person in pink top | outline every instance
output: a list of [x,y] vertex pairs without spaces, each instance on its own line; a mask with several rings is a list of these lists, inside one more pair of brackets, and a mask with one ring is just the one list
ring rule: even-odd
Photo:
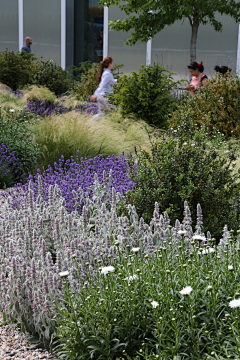
[[207,78],[207,76],[203,73],[204,69],[204,68],[201,61],[201,63],[194,62],[191,62],[189,66],[188,64],[188,69],[192,77],[190,84],[184,89],[191,92],[193,96],[195,95],[195,91],[201,86],[199,85],[203,86]]

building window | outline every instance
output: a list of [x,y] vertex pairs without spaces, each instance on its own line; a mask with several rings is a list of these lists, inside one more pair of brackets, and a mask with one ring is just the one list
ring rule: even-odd
[[104,11],[103,7],[99,7],[99,0],[75,0],[74,3],[74,65],[79,66],[80,63],[89,60],[93,62],[100,62],[103,58],[103,25]]

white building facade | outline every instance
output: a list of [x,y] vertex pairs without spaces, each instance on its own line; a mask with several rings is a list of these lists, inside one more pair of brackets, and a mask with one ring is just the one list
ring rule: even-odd
[[[188,20],[178,21],[173,25],[167,27],[147,43],[138,43],[133,47],[125,46],[123,41],[131,35],[121,32],[109,31],[108,20],[123,19],[125,15],[118,7],[104,8],[99,7],[98,0],[0,0],[0,51],[8,50],[18,52],[23,45],[25,37],[30,36],[33,40],[32,51],[36,56],[45,60],[51,59],[64,68],[74,65],[78,66],[80,62],[88,60],[97,62],[106,56],[112,56],[116,64],[124,64],[124,72],[128,73],[132,70],[137,70],[143,64],[152,64],[156,62],[167,66],[169,70],[176,72],[178,78],[188,78],[187,66],[189,62],[189,54],[191,30]],[[218,19],[224,24],[222,33],[215,32],[210,25],[200,26],[199,30],[197,48],[197,62],[203,61],[205,72],[208,76],[214,75],[214,65],[228,65],[235,70],[240,70],[240,41],[239,26],[231,17],[218,15]]]

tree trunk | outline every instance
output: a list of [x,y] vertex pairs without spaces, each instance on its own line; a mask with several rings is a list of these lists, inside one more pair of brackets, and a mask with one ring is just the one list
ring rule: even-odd
[[190,46],[190,62],[196,61],[196,55],[197,39],[199,24],[198,22],[194,21],[193,22],[192,26],[191,24],[192,30]]

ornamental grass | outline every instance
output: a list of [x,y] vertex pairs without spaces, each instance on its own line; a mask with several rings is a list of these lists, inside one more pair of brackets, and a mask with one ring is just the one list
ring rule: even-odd
[[141,146],[145,149],[150,149],[150,144],[148,136],[144,128],[145,122],[137,122],[127,119],[119,123],[116,119],[119,116],[114,114],[105,116],[98,122],[93,121],[90,116],[80,112],[74,111],[59,115],[54,115],[49,118],[45,118],[38,121],[33,124],[32,128],[35,134],[35,140],[42,150],[41,158],[38,166],[46,168],[49,166],[54,167],[54,162],[57,162],[63,154],[65,159],[70,159],[72,155],[76,159],[77,150],[79,153],[79,157],[88,158],[92,158],[101,154],[104,156],[119,155],[124,151],[127,154],[134,151],[135,146]]
[[25,104],[25,100],[24,99],[19,91],[16,92],[12,90],[6,86],[2,84],[0,84],[0,116],[4,119],[9,118],[9,110],[13,109],[15,111],[11,113],[12,118],[16,119],[20,111],[24,108]]

